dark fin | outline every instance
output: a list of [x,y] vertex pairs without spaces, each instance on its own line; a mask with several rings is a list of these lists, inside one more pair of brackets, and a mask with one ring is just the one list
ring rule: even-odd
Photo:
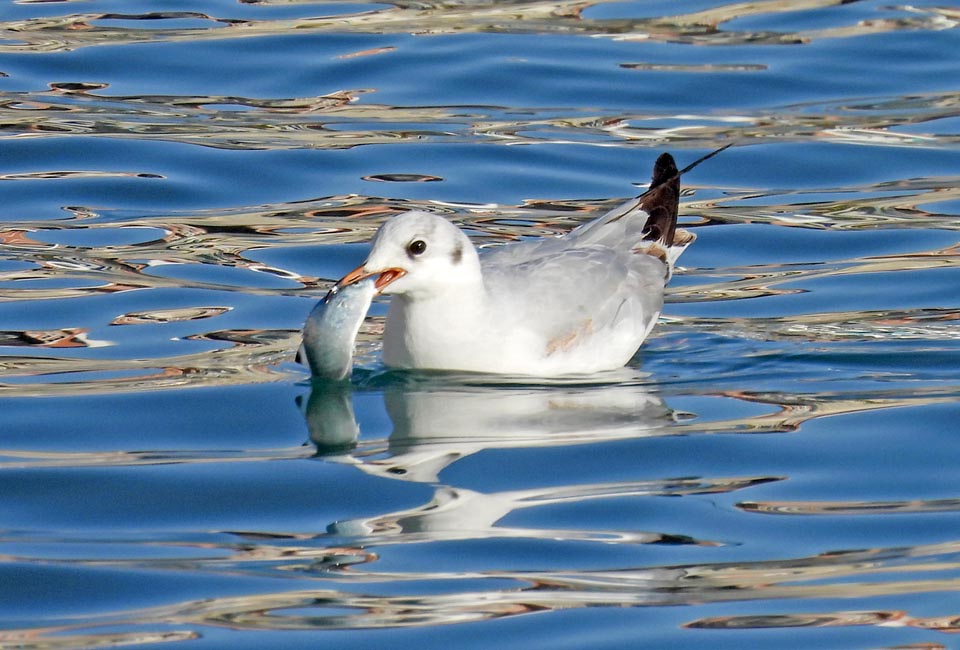
[[643,233],[643,240],[658,242],[665,246],[669,246],[673,240],[677,222],[680,191],[679,173],[673,157],[668,153],[662,153],[655,162],[650,189],[641,198],[640,207],[649,215]]
[[678,171],[673,157],[668,153],[661,154],[655,162],[652,179],[649,189],[640,196],[640,206],[649,216],[643,232],[643,241],[656,241],[667,247],[673,245],[677,223],[680,191],[679,179],[681,175],[691,170],[701,163],[715,156],[733,145],[731,142],[705,155]]

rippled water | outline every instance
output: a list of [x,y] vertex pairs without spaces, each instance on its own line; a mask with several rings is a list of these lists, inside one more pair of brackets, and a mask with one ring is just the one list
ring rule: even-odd
[[[960,8],[938,3],[829,2],[309,2],[305,0],[22,2],[0,11],[0,648],[187,647],[918,648],[955,648],[960,616],[960,291]],[[398,210],[414,207],[447,214],[484,245],[564,232],[640,190],[659,151],[670,150],[682,165],[729,141],[736,145],[686,176],[682,218],[699,236],[672,282],[662,323],[628,369],[598,376],[537,384],[506,378],[385,373],[378,356],[385,304],[378,303],[361,331],[359,369],[350,388],[314,387],[292,359],[304,317],[329,284],[360,261],[378,224]]]

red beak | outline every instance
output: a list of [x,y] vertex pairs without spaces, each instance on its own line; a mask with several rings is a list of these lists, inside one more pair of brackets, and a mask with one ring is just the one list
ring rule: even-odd
[[405,270],[398,268],[392,268],[379,272],[372,273],[365,271],[362,265],[347,274],[336,283],[335,287],[339,289],[345,286],[355,283],[372,276],[378,276],[375,282],[375,287],[378,292],[388,285],[406,274]]

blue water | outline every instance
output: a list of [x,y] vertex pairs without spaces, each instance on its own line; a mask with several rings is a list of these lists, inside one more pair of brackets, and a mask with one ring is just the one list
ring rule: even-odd
[[[896,6],[877,1],[780,3],[652,2],[348,3],[342,2],[10,2],[0,12],[0,648],[315,648],[955,648],[960,627],[960,291],[960,8],[928,1]],[[378,224],[397,211],[414,207],[447,214],[483,245],[565,232],[641,190],[658,153],[670,150],[681,166],[730,141],[736,145],[686,175],[681,220],[699,235],[671,283],[662,321],[628,368],[588,378],[534,382],[506,378],[385,372],[378,355],[386,303],[377,301],[360,333],[356,372],[349,388],[314,387],[293,358],[303,320],[330,283],[361,262]]]

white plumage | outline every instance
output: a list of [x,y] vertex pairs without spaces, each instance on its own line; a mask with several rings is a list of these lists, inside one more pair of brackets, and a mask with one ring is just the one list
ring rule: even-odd
[[392,296],[384,334],[383,362],[393,367],[547,376],[593,372],[621,367],[629,361],[654,326],[662,309],[664,289],[678,256],[695,238],[676,227],[680,175],[670,154],[662,154],[656,163],[649,191],[561,237],[520,242],[478,251],[464,233],[441,216],[419,211],[403,213],[387,221],[376,234],[367,261],[337,283],[340,287],[374,275],[380,293]]

